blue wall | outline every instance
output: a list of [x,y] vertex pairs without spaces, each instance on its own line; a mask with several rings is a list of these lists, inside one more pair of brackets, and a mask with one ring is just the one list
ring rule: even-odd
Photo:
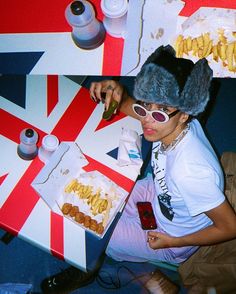
[[236,151],[236,79],[216,79],[216,82],[219,83],[219,90],[215,98],[213,97],[213,102],[210,108],[205,126],[207,134],[210,140],[218,155],[220,155],[225,151]]

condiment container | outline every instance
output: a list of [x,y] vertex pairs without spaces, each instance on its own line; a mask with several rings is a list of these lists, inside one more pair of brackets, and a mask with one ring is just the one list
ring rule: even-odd
[[38,148],[36,144],[37,144],[38,139],[38,135],[36,131],[30,128],[26,128],[28,129],[23,129],[20,134],[20,143],[17,148],[17,152],[20,157],[25,160],[31,160],[35,158],[37,156],[38,152]]
[[50,158],[55,151],[58,147],[59,146],[59,142],[58,138],[54,135],[45,135],[42,140],[42,144],[40,148],[39,149],[38,155],[40,159],[42,162],[47,163]]
[[103,20],[103,23],[107,33],[114,37],[120,38],[121,37],[125,38],[126,28],[127,15],[128,7],[128,1],[126,0],[102,0],[101,3],[101,8],[105,16]]
[[67,21],[72,28],[72,38],[75,44],[79,47],[83,49],[94,49],[101,45],[104,41],[106,33],[105,29],[102,22],[101,22],[96,18],[95,13],[93,6],[89,2],[85,0],[79,1],[74,1],[70,3],[67,7],[65,11],[65,16]]

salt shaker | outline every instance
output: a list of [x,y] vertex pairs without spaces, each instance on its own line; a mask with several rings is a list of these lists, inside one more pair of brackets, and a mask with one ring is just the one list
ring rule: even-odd
[[103,20],[103,23],[107,33],[114,37],[120,38],[121,37],[125,38],[126,29],[126,25],[128,6],[128,1],[126,0],[102,0],[101,3],[101,8],[105,16]]
[[95,13],[93,6],[89,2],[85,0],[79,1],[74,1],[68,5],[65,11],[65,16],[67,21],[72,28],[72,38],[75,44],[79,47],[83,49],[94,49],[101,45],[104,41],[106,33],[105,29],[102,22],[101,22],[96,18]]
[[17,152],[20,157],[25,160],[31,160],[35,158],[37,156],[38,152],[38,148],[36,144],[37,144],[38,139],[38,135],[36,131],[30,128],[29,128],[21,131],[20,136],[20,143],[17,148]]
[[59,142],[58,138],[54,135],[45,135],[42,140],[42,144],[40,148],[39,149],[38,155],[40,160],[45,163],[47,163],[52,155],[58,147],[59,146]]

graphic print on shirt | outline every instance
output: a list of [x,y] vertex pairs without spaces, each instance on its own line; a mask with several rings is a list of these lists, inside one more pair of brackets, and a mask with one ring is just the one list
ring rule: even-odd
[[162,191],[162,193],[159,193],[157,196],[162,214],[169,220],[172,221],[173,217],[174,217],[174,213],[173,209],[171,205],[171,197],[168,193],[168,188],[165,179],[165,177],[166,155],[162,153],[159,152],[160,143],[153,148],[152,153],[153,153],[152,158],[152,168],[154,177],[154,181],[155,185],[159,186],[159,191]]

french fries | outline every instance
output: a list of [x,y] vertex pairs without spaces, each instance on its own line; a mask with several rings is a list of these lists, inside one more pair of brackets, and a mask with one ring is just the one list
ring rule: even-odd
[[104,198],[101,197],[101,191],[98,189],[95,194],[93,191],[93,187],[89,185],[85,185],[79,182],[75,179],[74,179],[65,187],[64,192],[69,193],[74,192],[81,199],[82,199],[87,202],[93,215],[96,216],[94,215],[100,214],[106,211],[108,204],[108,200]]
[[228,44],[227,48],[226,49],[226,55],[228,66],[229,71],[234,71],[235,69],[234,70],[233,59],[234,50],[236,43],[235,41],[234,43],[232,43]]
[[[223,29],[218,29],[218,39],[215,41],[212,40],[209,31],[195,38],[188,36],[186,38],[180,34],[177,38],[174,46],[176,51],[176,56],[181,58],[185,55],[194,56],[200,59],[202,58],[206,58],[211,56],[215,62],[222,62],[223,67],[227,67],[230,72],[236,73],[236,40],[229,42],[226,37]],[[232,37],[236,39],[236,32],[232,32]]]

